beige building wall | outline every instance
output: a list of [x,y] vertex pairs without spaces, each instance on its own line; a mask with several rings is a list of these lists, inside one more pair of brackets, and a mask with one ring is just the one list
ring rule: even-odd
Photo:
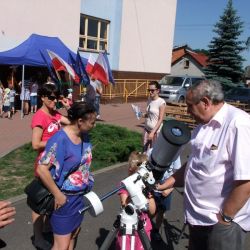
[[[182,75],[199,76],[204,76],[204,74],[202,70],[201,71],[201,66],[198,66],[194,61],[189,58],[185,58],[185,57],[177,63],[173,65],[171,71],[171,75]],[[189,67],[185,67],[186,63],[184,62],[187,60],[189,60]]]
[[177,0],[123,0],[123,9],[121,31],[121,42],[120,46],[119,69],[121,71],[145,72],[166,73],[170,73],[171,69],[171,60],[173,44],[176,10]]
[[39,35],[54,36],[58,37],[71,49],[75,51],[78,47],[79,37],[80,15],[80,0],[0,0],[0,7],[1,12],[0,17],[0,50],[3,51],[14,47],[29,37],[33,33],[39,34]]

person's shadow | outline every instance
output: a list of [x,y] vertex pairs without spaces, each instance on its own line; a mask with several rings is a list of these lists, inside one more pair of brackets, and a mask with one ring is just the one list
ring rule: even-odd
[[0,248],[5,248],[7,245],[1,238],[0,241]]
[[179,241],[182,239],[187,239],[189,238],[187,234],[185,232],[185,227],[186,229],[185,223],[181,229],[180,229],[175,226],[171,224],[165,219],[164,220],[164,229],[166,237],[167,243],[167,249],[172,250],[174,249],[174,244],[179,244]]

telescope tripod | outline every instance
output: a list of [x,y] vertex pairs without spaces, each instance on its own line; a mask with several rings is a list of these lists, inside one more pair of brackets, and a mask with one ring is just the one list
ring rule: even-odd
[[140,215],[141,211],[135,211],[134,206],[130,204],[124,208],[121,214],[117,215],[117,217],[114,223],[113,222],[113,227],[107,236],[99,250],[108,250],[113,241],[118,234],[118,231],[121,235],[122,239],[122,243],[121,250],[126,250],[127,238],[128,234],[130,237],[130,250],[134,250],[135,248],[135,233],[137,232],[142,244],[144,249],[147,250],[152,250],[152,247],[150,241],[146,232],[144,228],[144,220],[140,218]]

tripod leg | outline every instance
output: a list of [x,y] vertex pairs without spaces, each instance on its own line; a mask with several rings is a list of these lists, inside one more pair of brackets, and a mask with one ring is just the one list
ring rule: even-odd
[[144,228],[143,221],[140,220],[138,224],[138,234],[143,246],[145,250],[152,250],[151,242],[150,241],[146,232]]
[[108,250],[113,241],[116,236],[120,226],[120,216],[117,216],[117,218],[113,225],[113,227],[107,236],[102,245],[100,248],[100,250]]
[[131,244],[130,245],[130,250],[134,250],[135,248],[135,230],[134,228],[133,233],[130,237]]
[[122,250],[126,250],[126,243],[127,239],[126,235],[122,235]]

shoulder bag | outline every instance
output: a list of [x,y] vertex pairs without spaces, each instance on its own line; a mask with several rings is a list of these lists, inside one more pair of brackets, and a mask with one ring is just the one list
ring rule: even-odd
[[35,178],[35,179],[25,187],[24,191],[27,195],[27,205],[35,212],[41,215],[49,215],[53,212],[54,208],[54,197],[50,191],[44,186],[42,182],[39,178]]

